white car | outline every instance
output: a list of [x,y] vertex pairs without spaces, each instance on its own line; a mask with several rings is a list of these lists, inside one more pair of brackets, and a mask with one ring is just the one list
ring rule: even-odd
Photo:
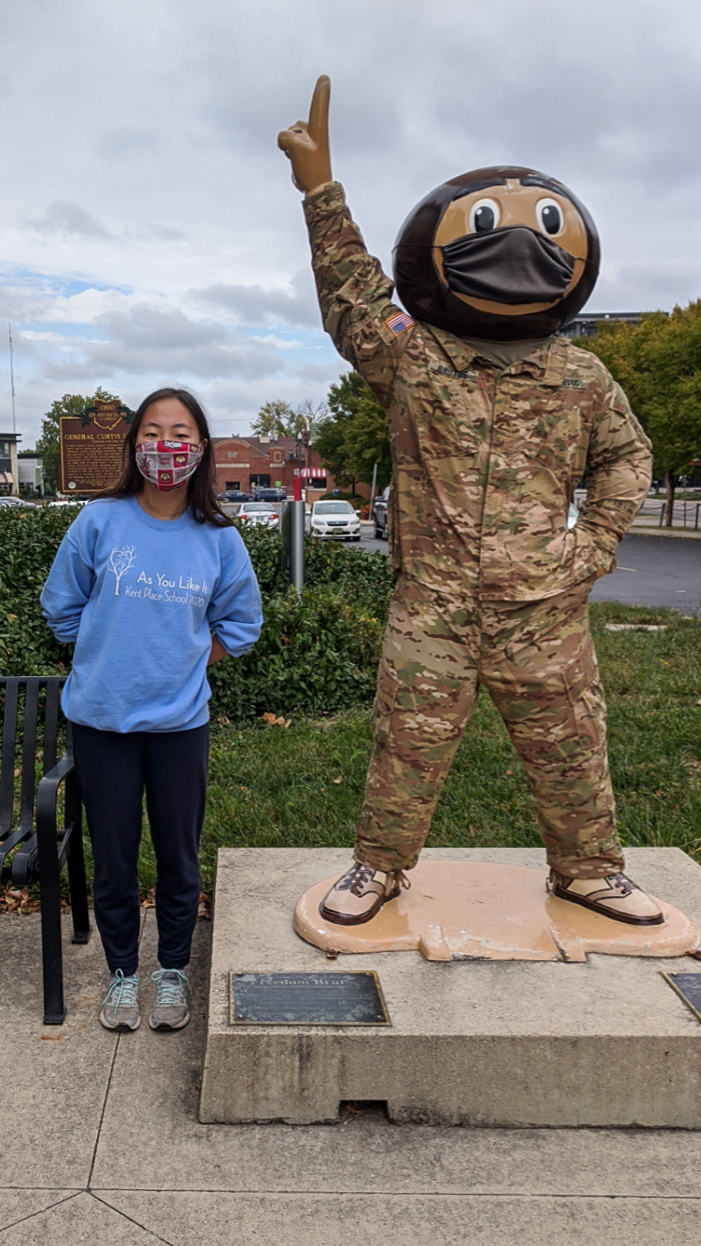
[[0,507],[16,509],[21,508],[37,508],[38,504],[15,496],[2,496],[0,499]]
[[243,502],[233,513],[233,517],[241,521],[254,526],[265,526],[271,528],[279,528],[280,516],[271,504],[266,502]]
[[311,514],[311,531],[312,535],[321,537],[359,541],[361,533],[360,521],[354,509],[348,501],[323,500],[313,503]]

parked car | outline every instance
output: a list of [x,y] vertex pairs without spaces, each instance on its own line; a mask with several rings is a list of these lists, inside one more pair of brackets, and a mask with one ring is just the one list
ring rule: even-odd
[[388,535],[388,504],[390,489],[388,485],[375,500],[373,508],[374,534],[377,539],[382,538],[387,539]]
[[256,526],[265,526],[271,528],[279,528],[280,518],[279,514],[270,503],[264,502],[249,501],[241,504],[235,512],[234,517],[242,522]]
[[248,492],[237,490],[228,490],[216,495],[219,501],[234,503],[237,502],[246,502],[251,500],[251,494]]
[[30,501],[13,496],[4,496],[0,498],[0,505],[6,508],[36,508],[38,504]]
[[311,534],[322,538],[341,539],[359,541],[361,532],[360,521],[354,509],[348,501],[321,500],[313,504],[311,514]]
[[285,488],[262,487],[255,487],[253,496],[255,501],[278,502],[285,501],[287,496]]

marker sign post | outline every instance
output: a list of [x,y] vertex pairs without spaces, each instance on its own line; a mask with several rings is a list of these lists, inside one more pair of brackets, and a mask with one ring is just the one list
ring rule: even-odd
[[123,463],[123,448],[124,440],[135,414],[117,399],[110,401],[98,400],[80,416],[60,417],[60,438],[59,489],[64,496],[85,494],[92,495],[112,486],[121,474]]

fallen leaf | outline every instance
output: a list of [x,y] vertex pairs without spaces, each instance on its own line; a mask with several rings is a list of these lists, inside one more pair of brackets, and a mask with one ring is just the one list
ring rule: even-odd
[[266,712],[260,716],[261,720],[271,725],[275,724],[277,720],[276,715],[270,712]]
[[513,775],[513,771],[511,769],[507,769],[505,773],[507,777],[508,776],[512,776]]
[[342,776],[338,776],[337,778],[333,779],[333,783],[337,785],[341,784],[342,782]]

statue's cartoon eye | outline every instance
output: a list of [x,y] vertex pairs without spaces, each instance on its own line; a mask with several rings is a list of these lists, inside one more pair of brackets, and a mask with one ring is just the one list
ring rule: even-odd
[[473,233],[479,233],[491,231],[498,226],[500,218],[500,209],[494,200],[486,198],[479,200],[472,206],[469,217],[469,230]]
[[536,206],[536,216],[538,224],[541,230],[549,235],[554,235],[560,232],[563,226],[563,222],[562,211],[559,205],[552,199],[546,198],[539,201]]

